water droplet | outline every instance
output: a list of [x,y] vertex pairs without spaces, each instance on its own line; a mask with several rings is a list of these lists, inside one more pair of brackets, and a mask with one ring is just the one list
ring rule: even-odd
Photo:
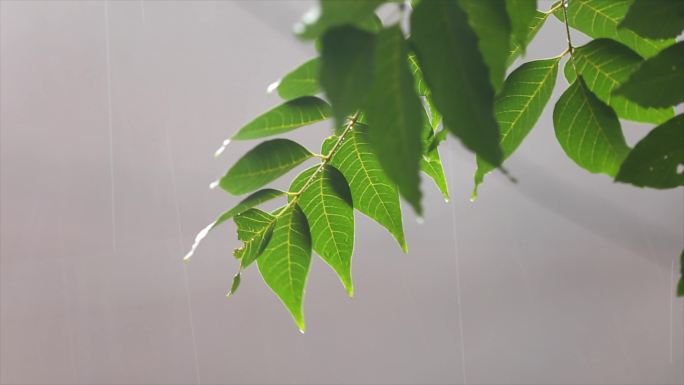
[[447,197],[445,197],[444,200],[445,203],[449,203],[450,201],[451,200]]
[[424,224],[424,222],[425,222],[423,217],[418,216],[417,218],[416,216],[416,222],[420,225]]
[[281,79],[278,80],[270,84],[267,88],[267,93],[270,94],[274,92],[279,86],[281,82]]
[[684,174],[684,164],[680,164],[678,165],[676,170],[678,174]]
[[664,155],[663,158],[665,160],[669,159],[668,158],[668,155]]
[[193,244],[190,251],[183,257],[183,261],[186,262],[191,258],[202,240],[206,237],[209,232],[214,226],[216,222],[212,222],[200,231],[196,236]]
[[473,196],[470,197],[469,201],[471,202],[475,202],[477,198],[474,194]]
[[652,172],[654,171],[654,167],[653,166],[649,166],[649,171]]
[[303,16],[302,19],[302,23],[307,24],[312,24],[316,22],[319,18],[321,12],[320,7],[316,6],[307,11]]
[[220,181],[218,180],[211,182],[209,186],[210,189],[214,189],[219,185]]
[[225,139],[222,144],[220,148],[215,151],[214,156],[215,157],[217,157],[221,155],[224,151],[227,146],[231,141],[231,139]]

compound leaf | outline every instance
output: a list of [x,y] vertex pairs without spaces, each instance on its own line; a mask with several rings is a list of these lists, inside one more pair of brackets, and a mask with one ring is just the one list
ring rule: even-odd
[[259,116],[246,125],[241,128],[231,139],[238,140],[243,140],[260,138],[274,135],[290,131],[299,127],[311,124],[328,119],[332,115],[332,111],[329,105],[323,100],[313,96],[306,96],[288,101],[274,108]]

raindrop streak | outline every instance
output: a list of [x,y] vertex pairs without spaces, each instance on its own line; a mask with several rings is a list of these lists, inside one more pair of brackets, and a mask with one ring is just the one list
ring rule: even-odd
[[673,323],[674,303],[676,299],[675,296],[676,287],[675,286],[675,264],[676,258],[673,258],[671,266],[670,289],[668,293],[668,296],[670,304],[669,325],[669,363],[672,364],[673,362]]
[[210,183],[209,188],[211,189],[215,189],[219,184],[220,182],[221,181],[217,180]]
[[142,23],[145,24],[146,24],[146,20],[145,7],[144,0],[141,0],[139,1],[141,14]]
[[116,240],[116,227],[115,204],[114,166],[113,141],[112,107],[111,76],[110,36],[109,2],[108,0],[104,3],[105,21],[105,43],[106,55],[107,107],[109,151],[110,185],[111,226],[112,248],[115,253],[117,249]]
[[216,222],[212,222],[200,231],[196,236],[193,244],[190,251],[183,257],[183,261],[186,262],[192,257],[197,248],[201,242],[207,235],[209,232],[214,226]]
[[232,139],[225,139],[222,144],[221,147],[216,150],[214,154],[214,157],[219,157],[225,150],[228,144],[230,144],[231,140]]
[[267,93],[270,94],[274,92],[279,86],[281,82],[281,79],[278,80],[270,84],[267,88]]

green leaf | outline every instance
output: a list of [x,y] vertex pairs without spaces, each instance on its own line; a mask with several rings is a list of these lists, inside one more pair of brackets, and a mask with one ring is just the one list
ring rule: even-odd
[[683,248],[680,258],[680,277],[677,290],[677,295],[681,297],[684,297],[684,250]]
[[385,0],[366,0],[362,1],[354,0],[320,0],[320,8],[311,9],[304,17],[302,21],[295,26],[295,31],[301,38],[308,39],[313,39],[322,35],[328,29],[332,27],[347,24],[354,24],[374,16],[374,10]]
[[313,58],[304,63],[275,83],[269,89],[271,92],[273,87],[277,90],[280,97],[286,100],[290,100],[306,96],[311,96],[317,94],[320,89],[318,81],[320,66],[320,58]]
[[537,0],[505,0],[506,10],[510,21],[513,40],[524,54],[528,42],[528,36],[530,28],[537,16]]
[[617,176],[615,181],[630,183],[637,186],[663,189],[672,188],[684,185],[684,172],[678,172],[678,167],[684,167],[684,115],[679,115],[655,128],[639,142],[633,148],[624,161]]
[[665,49],[657,55],[647,60],[635,71],[631,75],[628,80],[619,87],[615,92],[645,107],[667,107],[674,106],[684,101],[684,55],[684,42],[679,42],[674,45]]
[[349,187],[344,177],[338,170],[331,166],[327,166],[319,171],[319,165],[306,170],[295,179],[290,187],[290,191],[300,191],[308,180],[316,173],[312,182],[303,192],[298,202],[307,218],[311,233],[313,249],[337,274],[346,289],[349,296],[353,297],[354,292],[351,271],[351,262],[354,244],[354,220],[352,198]]
[[408,67],[407,58],[407,46],[400,28],[396,26],[378,33],[374,59],[373,85],[366,109],[366,115],[371,128],[369,137],[379,161],[389,178],[396,183],[402,196],[407,200],[418,214],[422,212],[420,203],[421,195],[419,188],[420,179],[419,175],[421,152],[421,136],[423,108],[414,88],[414,80]]
[[237,228],[238,239],[244,242],[242,246],[234,250],[233,254],[236,259],[240,260],[240,271],[246,268],[263,253],[271,238],[276,220],[274,216],[258,209],[253,208],[236,216],[234,220]]
[[[515,151],[537,122],[550,98],[557,78],[557,70],[560,57],[550,59],[527,62],[520,66],[509,75],[505,82],[502,90],[497,97],[495,107],[496,117],[501,129],[501,148],[506,159]],[[473,199],[477,194],[477,188],[482,182],[485,174],[496,168],[478,156],[477,161],[478,166],[475,176],[475,189],[473,193]]]
[[311,124],[328,119],[332,115],[332,111],[329,105],[323,100],[313,96],[306,96],[288,101],[274,108],[259,116],[246,125],[241,128],[231,139],[236,140],[244,140],[260,138],[274,135],[290,131],[299,127]]
[[[407,249],[403,229],[400,202],[397,188],[389,179],[383,170],[370,144],[368,136],[368,126],[357,122],[329,162],[343,174],[349,185],[355,208],[385,227],[395,238],[405,253]],[[322,153],[328,153],[338,138],[332,137],[324,141]]]
[[[445,201],[449,202],[449,196],[448,187],[443,169],[440,155],[438,149],[438,143],[434,144],[435,138],[435,129],[438,125],[441,117],[437,111],[434,111],[431,117],[428,120],[427,113],[424,114],[423,135],[423,153],[420,162],[420,167],[421,171],[430,177],[434,182],[442,194]],[[429,97],[427,103],[430,107]]]
[[311,240],[308,223],[304,214],[298,205],[293,205],[280,213],[275,225],[271,240],[262,254],[257,260],[259,270],[265,282],[279,298],[291,314],[300,331],[304,332],[306,326],[302,307],[306,282],[311,260]]
[[228,293],[227,292],[227,297],[229,297],[233,295],[237,290],[241,282],[241,273],[239,272],[234,276],[233,281],[231,287]]
[[636,0],[631,6],[625,17],[619,25],[620,28],[626,28],[631,30],[644,37],[652,39],[659,39],[676,38],[684,29],[684,1],[678,0]]
[[412,41],[425,79],[431,91],[432,100],[443,116],[444,125],[462,141],[464,145],[494,165],[500,165],[502,156],[498,141],[499,130],[494,115],[494,91],[489,78],[489,73],[478,47],[477,37],[468,25],[466,13],[453,1],[435,1],[421,1],[411,15]]
[[237,204],[237,205],[221,214],[214,223],[212,227],[213,228],[234,217],[234,216],[244,212],[260,204],[278,197],[285,195],[285,192],[279,190],[267,188],[254,192]]
[[[567,9],[569,25],[574,28],[594,38],[609,38],[623,43],[644,57],[648,58],[654,55],[664,48],[674,43],[674,39],[664,40],[652,40],[644,38],[627,29],[619,29],[618,26],[625,16],[633,0],[571,0]],[[554,14],[560,21],[564,20],[562,7],[557,9]]]
[[408,60],[410,69],[414,77],[417,95],[421,96],[425,96],[429,95],[429,90],[425,82],[423,77],[422,72],[415,56],[415,54],[411,53],[408,56]]
[[261,143],[241,157],[220,180],[219,185],[226,191],[234,195],[239,195],[253,191],[276,179],[314,155],[308,150],[295,142],[285,139],[275,139]]
[[519,42],[517,38],[511,41],[511,49],[508,55],[507,61],[506,63],[508,68],[518,57],[524,54],[526,48],[531,42],[544,24],[548,17],[547,13],[536,11],[533,18],[530,22],[527,28],[524,43]]
[[332,104],[337,126],[343,125],[347,116],[352,114],[363,105],[371,88],[373,73],[373,55],[375,42],[373,34],[358,29],[352,26],[343,26],[330,29],[322,38],[323,45],[321,54],[322,66],[321,64],[320,82],[328,99]]
[[506,60],[510,52],[511,30],[511,23],[506,11],[507,4],[500,0],[459,0],[459,4],[467,14],[469,23],[478,38],[478,45],[483,57],[484,61],[488,65],[491,83],[496,91],[499,90],[506,74]]
[[[587,44],[574,50],[573,55],[577,70],[585,79],[590,90],[601,100],[612,107],[620,118],[649,123],[661,123],[674,116],[673,108],[658,109],[642,107],[620,95],[611,94],[620,84],[624,83],[643,61],[640,56],[625,46],[611,39],[596,39]],[[569,82],[573,82],[576,76],[572,61],[567,61],[565,68],[565,75]]]
[[581,76],[564,92],[556,104],[553,113],[553,118],[556,136],[561,146],[567,155],[580,166],[593,173],[604,173],[614,177],[629,150],[627,146],[617,117],[613,110],[601,101],[589,90]]

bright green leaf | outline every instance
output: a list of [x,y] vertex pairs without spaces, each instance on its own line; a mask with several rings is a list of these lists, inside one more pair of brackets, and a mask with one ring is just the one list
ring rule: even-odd
[[220,179],[219,184],[224,190],[234,195],[239,195],[253,191],[276,179],[314,155],[298,143],[285,139],[275,139],[261,143],[247,153],[235,163],[227,173]]
[[286,100],[290,100],[306,96],[311,96],[317,94],[320,89],[318,81],[320,65],[320,58],[313,58],[304,63],[291,72],[286,75],[280,80],[272,85],[277,90],[280,97]]
[[506,11],[510,20],[512,37],[519,49],[524,53],[528,42],[528,36],[530,28],[534,21],[537,15],[537,0],[505,0]]
[[[438,125],[441,117],[437,111],[434,111],[433,115],[428,118],[426,113],[424,116],[423,131],[422,135],[423,139],[423,151],[420,163],[420,167],[421,171],[430,177],[435,183],[442,194],[445,201],[449,200],[448,186],[446,180],[437,144],[434,144],[435,138],[435,129]],[[428,107],[430,104],[428,97]]]
[[[625,16],[633,0],[570,0],[567,9],[569,25],[574,28],[594,38],[608,38],[616,40],[626,45],[644,57],[651,57],[664,48],[674,43],[674,39],[664,40],[652,40],[641,37],[631,30],[617,27]],[[564,20],[562,8],[558,8],[553,14],[560,20]]]
[[[631,73],[635,71],[643,61],[640,56],[625,46],[611,39],[596,39],[586,45],[576,48],[573,53],[575,65],[578,72],[582,75],[591,91],[600,99],[614,109],[618,116],[624,119],[650,123],[661,123],[675,116],[672,108],[659,109],[642,107],[620,95],[612,95],[613,90],[628,79]],[[565,67],[565,75],[569,82],[573,82],[576,77],[573,62],[569,60]]]
[[240,271],[246,268],[263,253],[271,238],[276,218],[272,215],[256,208],[252,208],[236,216],[234,220],[237,228],[238,239],[244,242],[242,246],[234,250],[233,254],[236,259],[240,260]]
[[228,297],[232,296],[237,290],[241,282],[241,272],[239,272],[234,276],[233,281],[231,287],[228,293],[227,294]]
[[619,25],[620,28],[626,28],[631,30],[644,37],[652,39],[664,39],[677,37],[684,29],[684,1],[678,0],[636,0],[631,6],[625,17]]
[[517,38],[511,41],[511,49],[508,55],[507,61],[506,62],[508,68],[518,57],[524,54],[524,48],[528,46],[534,38],[545,22],[548,17],[547,13],[536,11],[527,28],[524,43],[519,42]]
[[498,138],[499,129],[494,116],[494,92],[485,63],[479,50],[477,37],[468,25],[467,16],[455,1],[445,1],[436,0],[420,2],[411,15],[412,41],[425,79],[431,91],[432,100],[443,116],[444,125],[462,141],[464,145],[494,165],[499,165],[502,159]]
[[374,16],[374,10],[385,0],[320,0],[320,8],[315,8],[311,10],[304,16],[302,21],[295,26],[295,32],[301,37],[305,39],[313,39],[324,34],[327,29],[337,26],[347,24],[356,24],[361,20],[365,20]]
[[617,176],[615,181],[630,183],[637,186],[663,189],[672,188],[684,185],[684,171],[678,171],[678,167],[684,167],[684,115],[679,115],[674,118],[655,128],[639,142],[633,148],[624,161]]
[[421,96],[425,96],[429,95],[429,90],[425,82],[423,77],[422,72],[415,56],[415,54],[411,53],[408,56],[408,60],[410,69],[414,77],[416,89],[417,94]]
[[628,80],[619,87],[615,92],[645,107],[669,107],[684,102],[684,65],[684,42],[680,42],[665,49],[657,55],[647,60],[635,71],[631,75]]
[[349,187],[343,175],[338,170],[331,166],[327,166],[320,171],[318,165],[302,172],[292,183],[290,191],[300,191],[308,180],[316,173],[312,182],[302,194],[298,202],[306,216],[310,227],[313,249],[337,274],[347,291],[348,295],[352,297],[354,292],[351,271],[351,262],[354,245],[354,220],[352,198]]
[[325,101],[313,96],[305,96],[292,100],[288,101],[274,108],[259,116],[246,125],[241,128],[231,139],[238,140],[244,140],[260,138],[274,135],[290,131],[299,127],[322,121],[328,118],[332,115],[330,106]]
[[[497,97],[495,107],[496,117],[501,129],[501,145],[505,158],[509,157],[519,146],[537,122],[550,98],[556,81],[558,64],[561,58],[553,58],[524,63],[509,75],[505,82],[502,90]],[[495,168],[478,156],[477,161],[478,166],[475,176],[475,189],[472,198],[476,197],[478,185],[483,181],[484,175]]]
[[506,60],[510,52],[511,30],[511,25],[510,20],[506,12],[506,3],[500,0],[459,0],[459,3],[468,16],[468,22],[477,36],[479,49],[482,54],[484,61],[488,65],[491,83],[496,91],[499,90],[506,74]]
[[580,166],[593,173],[604,173],[614,177],[629,150],[624,138],[619,121],[614,111],[600,100],[589,90],[581,76],[564,92],[556,104],[553,113],[553,118],[556,136],[561,146],[567,155]]
[[[355,208],[385,227],[395,238],[405,253],[407,249],[403,229],[400,202],[397,188],[389,179],[383,170],[370,144],[368,137],[368,126],[357,122],[355,127],[351,130],[331,160],[331,164],[343,174],[349,185]],[[332,136],[323,143],[323,153],[329,152],[337,138]]]
[[300,331],[304,332],[306,326],[303,311],[303,302],[306,282],[311,260],[311,239],[308,224],[304,214],[298,205],[293,205],[280,213],[275,225],[270,242],[257,261],[258,268],[265,282],[279,298],[291,314]]
[[411,204],[416,213],[421,214],[421,193],[419,189],[420,178],[419,176],[421,152],[421,134],[423,109],[414,87],[414,80],[408,67],[407,58],[407,45],[399,27],[395,26],[381,32],[377,36],[374,60],[373,84],[366,108],[367,119],[371,128],[369,137],[379,161],[389,178],[396,183],[402,196]]
[[331,103],[338,127],[343,124],[347,116],[353,114],[363,105],[372,85],[373,69],[372,65],[375,41],[374,35],[351,26],[334,27],[323,35],[322,43],[320,83],[328,99]]

